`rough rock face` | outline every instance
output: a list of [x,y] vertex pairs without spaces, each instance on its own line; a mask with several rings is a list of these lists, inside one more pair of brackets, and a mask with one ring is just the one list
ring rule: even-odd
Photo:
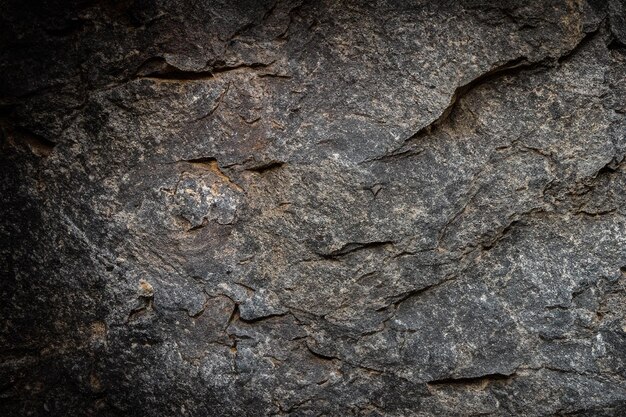
[[626,3],[622,0],[280,1],[78,1],[2,0],[0,23],[0,208],[0,414],[4,416],[45,415],[150,416],[541,416],[545,415],[626,416]]

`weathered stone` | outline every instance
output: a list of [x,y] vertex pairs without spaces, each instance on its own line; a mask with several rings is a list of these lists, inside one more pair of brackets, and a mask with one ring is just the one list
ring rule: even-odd
[[626,167],[626,3],[622,0],[312,1],[59,1],[3,0],[0,21],[0,215],[0,315],[0,415],[310,416],[335,415],[399,416],[482,415],[505,416],[618,416],[626,414]]

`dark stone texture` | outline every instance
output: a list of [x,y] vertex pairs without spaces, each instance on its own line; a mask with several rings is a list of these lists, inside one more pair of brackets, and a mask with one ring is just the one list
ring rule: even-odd
[[626,99],[626,3],[622,0],[306,1],[0,0],[0,297],[0,415],[189,416],[621,416],[626,415]]

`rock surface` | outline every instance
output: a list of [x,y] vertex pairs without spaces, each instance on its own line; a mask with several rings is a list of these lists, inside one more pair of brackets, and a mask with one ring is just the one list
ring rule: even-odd
[[0,414],[4,416],[48,415],[255,416],[626,416],[626,7],[624,0],[302,1],[297,0],[185,2],[181,0],[71,1],[2,0],[0,22],[0,218]]

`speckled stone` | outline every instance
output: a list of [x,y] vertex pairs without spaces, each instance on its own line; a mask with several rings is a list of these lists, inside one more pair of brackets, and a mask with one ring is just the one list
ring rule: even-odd
[[626,36],[625,0],[464,0],[460,1],[396,0],[213,0],[209,2],[176,0],[0,0],[0,416],[554,416],[626,416]]

